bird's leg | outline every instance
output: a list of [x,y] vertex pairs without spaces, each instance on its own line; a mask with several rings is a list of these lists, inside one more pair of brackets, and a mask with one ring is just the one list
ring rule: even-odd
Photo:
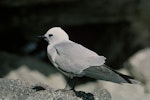
[[75,77],[71,79],[69,77],[67,80],[67,85],[66,83],[65,89],[69,88],[68,87],[68,84],[72,85],[71,86],[71,90],[75,91],[73,90],[75,90],[75,86],[78,81],[78,77]]
[[67,82],[65,88],[63,89],[67,89],[68,85],[72,79],[68,78],[67,77]]
[[72,84],[73,82],[71,90],[75,91],[75,86],[78,81],[78,77],[74,77],[73,80]]

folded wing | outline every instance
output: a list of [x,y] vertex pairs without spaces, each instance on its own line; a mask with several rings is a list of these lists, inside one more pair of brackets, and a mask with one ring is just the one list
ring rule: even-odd
[[105,62],[105,57],[101,56],[100,56],[94,52],[86,48],[79,44],[75,43],[71,41],[65,41],[67,42],[63,42],[59,44],[55,45],[55,48],[57,52],[57,55],[55,59],[55,63],[57,63],[57,64],[60,68],[61,69],[65,71],[70,72],[76,74],[81,74],[83,70],[91,66],[99,66],[104,64]]
[[122,74],[112,69],[105,65],[100,65],[102,66],[93,66],[88,68],[84,70],[83,69],[83,73],[85,73],[85,77],[86,76],[97,79],[107,81],[109,81],[121,84],[122,83],[126,83],[135,84],[139,83],[138,81],[134,80],[134,79],[133,77]]

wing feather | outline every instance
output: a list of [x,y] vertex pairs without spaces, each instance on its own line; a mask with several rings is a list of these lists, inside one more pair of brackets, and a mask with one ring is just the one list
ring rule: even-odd
[[140,83],[138,81],[134,80],[134,78],[133,77],[122,74],[110,68],[104,64],[105,65],[97,66],[90,67],[84,70],[83,73],[85,73],[85,77],[86,76],[97,79],[102,80],[109,81],[113,82],[121,84],[119,83],[126,83],[135,84]]
[[79,44],[75,43],[71,41],[66,41],[68,42],[63,42],[59,44],[55,45],[55,48],[58,53],[58,54],[55,59],[55,61],[60,68],[66,71],[71,72],[75,74],[79,74],[85,69],[91,66],[99,66],[104,64],[105,62],[105,58],[106,57],[100,56],[94,52],[86,48]]

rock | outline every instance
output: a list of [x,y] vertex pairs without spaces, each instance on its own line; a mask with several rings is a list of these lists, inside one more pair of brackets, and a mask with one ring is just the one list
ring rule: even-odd
[[[85,84],[80,85],[76,87],[76,90],[83,90],[87,92],[91,92],[93,93],[95,91],[99,91],[99,89],[103,88],[108,90],[110,92],[112,100],[132,100],[130,99],[135,100],[150,100],[148,99],[150,96],[149,94],[145,94],[144,91],[144,87],[140,84],[118,84],[110,82],[99,80],[98,80],[94,82],[89,82]],[[124,73],[124,74],[132,76],[127,69],[121,69],[123,70],[119,70],[119,72]]]
[[139,51],[132,56],[125,65],[125,67],[126,65],[132,75],[142,83],[145,88],[145,92],[148,92],[149,94],[150,90],[150,76],[149,72],[150,68],[150,48],[146,48],[144,49]]
[[111,100],[111,94],[105,89],[99,89],[95,92],[96,98],[95,96],[95,100]]
[[24,81],[18,80],[7,79],[1,78],[0,81],[0,99],[18,100],[54,100],[52,99],[61,100],[111,100],[110,94],[107,90],[103,89],[102,89],[94,94],[90,93],[86,93],[82,91],[76,91],[60,89],[56,90],[47,86],[43,85],[44,84],[39,85],[31,84]]
[[101,88],[106,88],[111,94],[112,100],[149,100],[150,96],[150,94],[146,94],[144,93],[144,89],[142,85],[136,84],[116,84],[108,82],[98,81]]
[[[48,64],[45,62],[41,61],[36,58],[27,56],[21,56],[14,54],[3,52],[1,52],[0,55],[0,64],[1,68],[0,73],[0,77],[3,77],[11,79],[19,79],[32,83],[42,83],[47,84],[52,87],[55,88],[64,88],[66,86],[66,82],[63,75],[59,72],[54,67],[49,64]],[[58,81],[59,79],[59,83]]]
[[[62,89],[65,87],[66,83],[64,79],[64,78],[60,72],[57,73],[57,71],[54,67],[54,70],[53,67],[49,68],[51,66],[41,61],[32,57],[24,56],[19,56],[14,54],[6,53],[2,52],[4,53],[0,53],[0,61],[1,59],[0,65],[2,70],[0,70],[1,72],[1,76],[11,79],[18,79],[23,80],[30,83],[31,84],[36,84],[35,87],[31,87],[36,91],[43,90],[47,88],[48,87],[52,87],[56,89]],[[86,97],[90,96],[93,98],[98,98],[97,100],[110,100],[111,98],[110,93],[112,94],[112,98],[115,98],[117,100],[116,98],[124,98],[123,97],[125,94],[127,99],[127,97],[131,98],[133,95],[129,96],[127,96],[131,94],[136,92],[133,91],[139,91],[135,94],[134,94],[136,97],[136,94],[139,96],[143,97],[144,96],[140,91],[144,88],[139,87],[135,88],[136,86],[133,85],[132,89],[131,86],[125,86],[123,85],[121,86],[117,84],[113,86],[111,82],[108,86],[108,84],[106,84],[110,82],[105,82],[102,84],[98,82],[95,81],[86,83],[77,86],[76,89],[77,90],[76,95],[81,97],[83,99],[88,98]],[[36,99],[41,97],[38,96],[41,95],[47,95],[47,97],[51,96],[48,91],[44,90],[47,92],[40,92],[33,94],[29,96],[30,98],[35,97]],[[109,92],[101,88],[108,88],[106,89],[112,91],[109,93]],[[116,92],[120,91],[121,87],[123,91],[118,93]],[[103,98],[103,97],[108,99],[99,99],[99,98]],[[42,84],[47,84],[47,86],[46,86]],[[91,92],[89,93],[84,93],[86,92]],[[128,92],[128,90],[130,91],[132,92]],[[140,93],[143,95],[139,95]],[[95,93],[93,92],[98,91]],[[93,93],[95,94],[90,94]],[[59,83],[58,81],[59,79]]]

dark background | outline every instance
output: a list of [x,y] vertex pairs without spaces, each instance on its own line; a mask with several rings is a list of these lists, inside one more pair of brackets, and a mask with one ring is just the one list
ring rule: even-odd
[[71,40],[75,42],[79,43],[103,56],[107,58],[106,62],[109,66],[113,68],[118,69],[122,67],[125,61],[137,51],[143,48],[150,46],[150,42],[149,23],[150,22],[148,0],[114,0],[116,1],[108,0],[62,0],[12,0],[1,0],[0,3],[0,48],[0,52],[5,52],[18,55],[24,56],[32,56],[49,63],[48,59],[46,55],[46,51],[47,43],[44,41],[37,39],[36,36],[45,34],[48,29],[52,27],[57,26],[62,27],[69,35]]

